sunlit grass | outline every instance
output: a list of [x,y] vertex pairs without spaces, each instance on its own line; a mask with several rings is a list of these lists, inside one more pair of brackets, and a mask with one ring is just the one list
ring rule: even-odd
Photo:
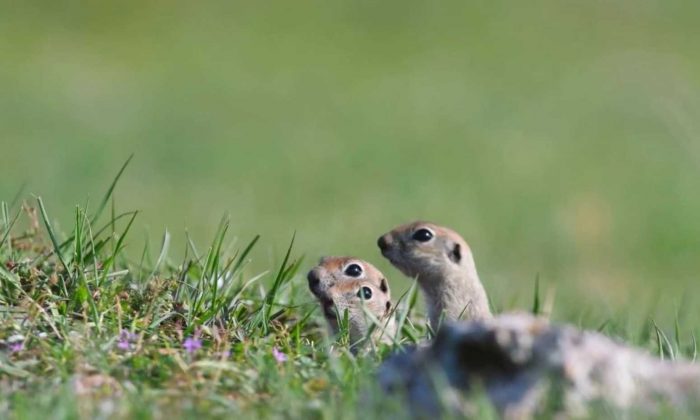
[[[0,364],[2,397],[0,415],[7,418],[93,418],[159,418],[201,415],[228,417],[234,415],[284,417],[351,418],[406,414],[401,398],[382,396],[374,377],[379,361],[390,352],[426,339],[430,333],[415,308],[418,292],[415,284],[397,299],[396,314],[399,329],[394,345],[378,347],[371,345],[354,357],[349,350],[347,322],[340,313],[340,333],[336,340],[328,336],[300,271],[303,259],[296,255],[293,237],[280,264],[264,272],[251,271],[250,264],[259,236],[243,242],[228,239],[230,221],[223,217],[210,244],[200,249],[189,239],[183,261],[175,262],[170,259],[171,236],[166,232],[156,252],[129,242],[136,212],[116,213],[112,195],[118,176],[94,213],[87,207],[76,207],[73,229],[63,232],[56,230],[47,206],[40,197],[14,205],[2,203],[3,215],[0,225]],[[697,357],[695,336],[686,337],[678,320],[671,336],[650,319],[644,322],[646,338],[631,342],[657,352],[661,358]],[[532,311],[540,314],[547,301],[536,280]],[[492,416],[489,406],[482,400],[475,406]],[[109,218],[101,214],[111,200],[113,209]],[[599,327],[606,333],[613,320]]]
[[[210,245],[201,250],[188,240],[184,260],[176,264],[169,259],[170,238],[167,231],[154,259],[150,249],[130,248],[128,237],[136,212],[128,212],[100,218],[101,204],[93,214],[87,208],[77,207],[74,228],[66,234],[56,230],[43,199],[26,200],[19,209],[3,203],[0,304],[0,370],[3,376],[1,414],[8,419],[50,415],[54,418],[147,416],[157,418],[203,414],[214,416],[246,415],[334,417],[336,410],[348,410],[348,418],[361,397],[377,403],[377,392],[364,394],[375,386],[372,373],[380,360],[375,350],[355,359],[348,350],[347,331],[336,342],[329,340],[314,313],[317,306],[306,289],[306,282],[298,272],[303,259],[294,256],[293,239],[279,267],[258,274],[247,267],[259,237],[242,244],[228,239],[229,221],[224,217]],[[112,186],[104,201],[111,199]],[[377,414],[386,408],[375,407]]]

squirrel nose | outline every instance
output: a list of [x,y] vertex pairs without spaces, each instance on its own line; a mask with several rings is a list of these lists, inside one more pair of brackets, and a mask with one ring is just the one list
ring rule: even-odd
[[314,269],[308,272],[307,278],[309,286],[309,287],[313,292],[317,288],[320,282],[320,277],[318,271]]
[[381,251],[383,251],[387,250],[391,243],[391,238],[389,234],[386,234],[378,238],[377,244]]

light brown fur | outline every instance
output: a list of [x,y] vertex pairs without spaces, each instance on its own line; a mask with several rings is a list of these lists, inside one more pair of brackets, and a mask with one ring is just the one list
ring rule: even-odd
[[[437,329],[441,316],[451,320],[464,319],[470,320],[487,319],[492,317],[486,293],[478,275],[470,247],[462,237],[452,230],[429,222],[418,221],[397,227],[379,238],[378,243],[383,255],[396,267],[409,277],[416,278],[424,293],[428,309],[431,328]],[[432,234],[431,240],[423,242],[415,239],[414,235],[424,228]]]
[[[309,288],[319,302],[332,333],[337,334],[339,330],[338,316],[343,317],[346,311],[348,315],[349,338],[354,351],[365,338],[374,322],[366,312],[372,315],[379,323],[372,335],[372,340],[389,343],[394,336],[396,327],[393,317],[393,309],[388,282],[383,274],[370,263],[356,258],[348,257],[325,257],[308,273]],[[361,275],[354,277],[346,273],[347,268],[354,264],[361,268]],[[363,288],[368,288],[372,296],[364,300],[361,296]]]

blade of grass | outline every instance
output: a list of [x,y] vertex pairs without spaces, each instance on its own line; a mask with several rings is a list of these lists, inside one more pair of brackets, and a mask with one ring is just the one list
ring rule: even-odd
[[273,304],[277,293],[281,285],[285,279],[285,274],[290,257],[296,234],[295,231],[291,240],[280,268],[271,288],[265,298],[262,309],[262,323],[263,331],[266,336],[269,332],[269,322]]
[[212,301],[216,301],[219,289],[219,279],[223,279],[225,270],[227,269],[219,270],[224,240],[229,227],[229,223],[227,219],[222,225],[220,234],[216,243],[216,247],[212,252],[213,257],[210,272],[205,274],[205,279],[207,279],[209,287],[211,287],[211,297]]
[[116,217],[116,206],[114,196],[111,197],[110,220],[108,224],[110,228],[111,235],[110,236],[112,247],[112,253],[114,254],[116,247],[115,243],[116,239],[116,229],[115,225]]
[[167,228],[164,233],[163,238],[161,244],[161,249],[158,257],[151,273],[147,279],[147,281],[154,277],[159,271],[160,267],[167,257],[168,251],[169,251],[170,241],[171,238]]
[[661,338],[661,336],[658,329],[655,328],[655,330],[657,345],[660,360],[664,360],[664,355],[663,344]]
[[110,199],[118,182],[126,168],[134,156],[135,155],[131,154],[122,166],[109,187],[95,213],[92,217],[90,221],[93,225],[95,223],[109,202]]
[[100,282],[100,284],[104,281],[105,277],[115,263],[116,258],[122,247],[123,242],[133,223],[138,213],[139,212],[134,212],[123,232],[118,239],[113,251],[110,257],[105,260],[103,266],[103,278]]
[[680,328],[679,324],[678,313],[677,311],[674,324],[674,337],[676,353],[679,353],[681,350]]
[[[265,271],[253,277],[245,282],[236,293],[231,301],[230,306],[231,304],[232,306],[235,302],[240,301],[245,290],[252,284],[260,279],[268,273],[269,272]],[[227,309],[231,309],[231,305],[229,308]]]
[[301,346],[300,339],[301,332],[304,327],[311,316],[316,310],[319,306],[314,304],[312,309],[306,312],[299,321],[294,324],[290,329],[290,336],[294,337],[296,343],[297,351],[299,351]]
[[398,337],[404,329],[404,325],[416,301],[414,296],[417,294],[418,286],[418,282],[414,280],[407,292],[404,293],[398,300],[394,308],[396,310],[404,298],[408,298],[408,303],[406,306],[405,310],[401,310],[397,318],[397,335],[396,339],[400,338]]
[[[191,309],[188,314],[188,329],[193,327],[195,318],[202,318],[202,322],[207,322],[212,315],[212,305],[205,305],[205,299],[210,298],[209,302],[217,301],[219,277],[223,275],[223,271],[219,269],[220,265],[220,260],[225,236],[229,226],[228,216],[224,215],[221,220],[218,227],[212,244],[209,249],[204,267],[193,290],[194,294],[191,305]],[[208,313],[209,317],[203,315]]]
[[540,311],[540,295],[539,297],[540,291],[540,283],[539,285],[540,281],[539,273],[536,274],[535,283],[534,298],[532,312],[534,315],[538,315]]
[[5,269],[5,267],[0,263],[0,280],[2,280],[2,285],[3,295],[8,305],[15,304],[15,291],[21,290],[20,279],[13,273]]
[[0,204],[0,209],[2,216],[2,221],[3,223],[2,228],[5,229],[9,226],[9,211],[7,207],[7,203],[5,201],[1,201]]
[[[85,279],[84,286],[88,291],[88,300],[92,313],[94,323],[98,332],[101,332],[101,318],[94,299],[89,287],[86,276],[86,273],[81,271],[81,276]],[[83,214],[83,219],[86,225],[92,255],[96,255],[94,239],[92,234],[92,230],[86,213]],[[97,289],[99,286],[99,277],[96,257],[95,259],[94,257],[92,266],[93,270],[93,278]]]
[[246,247],[240,254],[237,259],[235,264],[231,270],[232,273],[237,273],[242,266],[246,258],[260,238],[260,235],[256,235]]
[[[54,248],[54,251],[66,272],[66,276],[72,281],[72,274],[59,248],[59,244],[53,229],[51,226],[43,201],[40,197],[37,197],[37,201],[40,208],[40,212],[44,223]],[[61,282],[62,288],[65,294],[64,297],[69,298],[69,295],[67,287],[64,276],[59,276]]]
[[[12,229],[19,218],[22,210],[19,210],[13,219],[9,222],[9,211],[5,202],[3,202],[2,207],[3,217],[5,221],[5,231],[3,235],[2,239],[0,239],[0,249],[2,247],[9,236]],[[8,251],[10,255],[12,251],[11,241],[8,244]]]
[[185,232],[188,247],[192,252],[194,256],[194,261],[201,265],[200,260],[202,259],[201,258],[193,241],[188,231]]
[[150,251],[150,243],[149,236],[147,233],[146,235],[139,265],[138,284],[143,283],[143,279],[142,277],[145,270],[144,265],[146,262],[151,260]]
[[73,261],[80,269],[83,265],[82,243],[83,229],[83,221],[81,215],[80,207],[76,207],[74,234],[74,252]]
[[[371,335],[376,328],[380,328],[381,332],[378,338],[379,343],[386,333],[386,328],[391,320],[387,316],[387,320],[383,322],[376,317],[366,306],[362,300],[362,308],[365,318],[371,321],[371,327],[369,330],[366,338],[371,341]],[[393,336],[386,334],[391,340],[394,347],[401,345],[395,335]]]
[[660,346],[659,349],[661,359],[664,359],[664,353],[667,351],[671,360],[675,360],[676,356],[674,350],[670,341],[666,335],[658,326],[652,318],[652,323],[654,328],[656,332],[657,340],[657,344]]

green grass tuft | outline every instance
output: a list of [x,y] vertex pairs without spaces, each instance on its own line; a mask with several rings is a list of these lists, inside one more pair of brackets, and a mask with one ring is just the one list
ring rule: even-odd
[[[87,207],[76,206],[71,228],[59,229],[43,200],[37,197],[35,208],[25,201],[15,214],[10,205],[3,204],[0,226],[0,322],[0,418],[134,418],[162,418],[167,416],[343,418],[401,416],[406,414],[400,399],[383,395],[377,388],[374,375],[383,355],[432,336],[418,307],[418,288],[415,281],[393,306],[399,331],[392,344],[353,356],[349,350],[347,313],[339,314],[340,335],[331,339],[301,274],[303,258],[296,255],[294,234],[280,263],[267,270],[253,271],[250,261],[259,256],[259,234],[244,243],[230,237],[230,220],[224,216],[208,246],[199,248],[188,236],[183,257],[175,263],[171,257],[172,237],[167,229],[155,254],[147,239],[143,248],[132,238],[138,212],[116,212],[113,184],[93,215]],[[654,320],[646,325],[647,337],[653,329],[657,352],[661,358],[697,357],[697,345],[694,330],[686,341],[680,316],[675,317],[673,341]],[[599,329],[615,335],[624,330],[622,317],[604,321]],[[539,276],[535,281],[533,313],[541,313]],[[476,405],[484,415],[494,415],[485,400]],[[107,221],[99,218],[110,199],[112,204]],[[652,346],[643,339],[636,344]]]

